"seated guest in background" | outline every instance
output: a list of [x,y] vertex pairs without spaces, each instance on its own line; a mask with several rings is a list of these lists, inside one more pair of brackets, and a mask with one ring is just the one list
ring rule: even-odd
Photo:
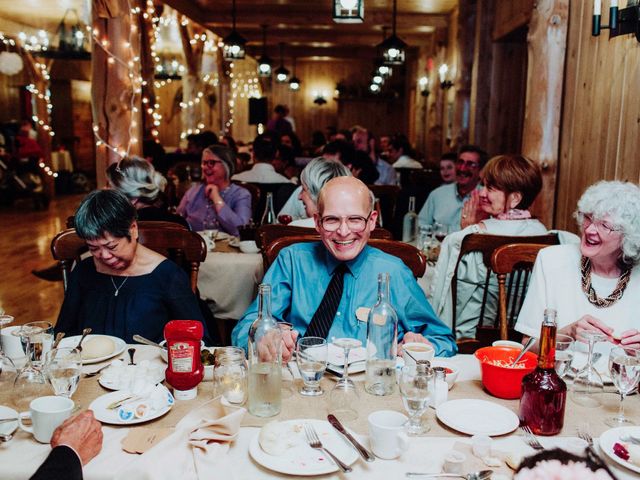
[[480,179],[480,171],[487,161],[487,154],[478,147],[471,145],[464,145],[459,151],[456,166],[456,182],[438,187],[430,193],[419,214],[419,225],[431,225],[438,223],[445,225],[452,231],[460,230],[462,208],[465,202],[471,198],[471,192],[476,189]]
[[294,158],[302,155],[302,148],[301,143],[299,139],[295,133],[285,134],[280,137],[279,145],[284,146],[291,148],[293,153]]
[[66,420],[54,430],[50,443],[52,448],[48,456],[31,478],[31,480],[79,480],[83,479],[82,467],[95,457],[102,450],[103,436],[101,428],[101,423],[96,420],[91,410],[87,410]]
[[[484,216],[490,217],[447,236],[443,242],[435,270],[430,298],[435,311],[445,324],[452,326],[453,309],[456,308],[455,338],[475,338],[480,309],[483,302],[484,283],[487,274],[480,251],[465,255],[458,266],[457,305],[452,305],[451,284],[463,239],[469,234],[480,233],[515,236],[546,235],[548,230],[541,222],[531,217],[528,209],[542,188],[542,178],[539,166],[534,162],[520,155],[501,155],[491,159],[483,169],[481,176],[484,186],[477,194],[477,203]],[[497,283],[494,279],[489,290],[485,308],[485,318],[495,319],[497,309]]]
[[137,220],[142,221],[164,221],[176,223],[189,228],[188,222],[182,217],[168,212],[162,195],[167,184],[167,180],[147,161],[137,157],[123,158],[120,162],[111,164],[107,169],[106,174],[109,187],[119,191],[127,197],[137,210]]
[[407,138],[403,135],[396,135],[391,140],[387,151],[389,159],[394,169],[406,168],[409,169],[422,169],[424,165],[410,157],[413,154],[411,146]]
[[280,174],[286,177],[290,181],[294,183],[298,183],[299,169],[295,163],[295,159],[294,150],[290,147],[281,143],[277,148],[277,152],[276,157],[273,162],[274,169]]
[[83,328],[91,326],[93,333],[111,335],[124,339],[128,343],[132,343],[135,333],[157,342],[162,341],[164,325],[171,319],[186,319],[203,320],[196,298],[190,287],[187,275],[174,263],[163,256],[138,243],[138,226],[136,220],[136,209],[122,193],[114,190],[99,190],[91,193],[84,199],[75,214],[76,234],[85,241],[91,255],[77,264],[70,274],[68,286],[55,328],[56,332],[65,332],[67,336],[81,334]]
[[359,126],[354,126],[352,129],[352,141],[356,150],[365,152],[369,155],[379,174],[375,184],[380,185],[396,185],[397,182],[396,173],[390,164],[382,158],[377,155],[375,147],[375,140],[372,134],[366,128]]
[[[456,353],[456,344],[450,330],[437,318],[409,268],[399,259],[367,245],[371,231],[375,228],[377,213],[373,208],[374,197],[364,183],[352,177],[336,177],[325,184],[318,197],[318,212],[313,216],[322,242],[302,242],[283,249],[264,277],[263,282],[272,285],[272,312],[275,317],[293,324],[293,330],[283,333],[283,359],[289,359],[298,335],[319,336],[329,339],[336,337],[350,337],[366,341],[367,323],[356,316],[356,311],[362,307],[370,308],[375,304],[377,297],[377,273],[390,273],[391,298],[399,317],[398,332],[399,340],[432,343],[438,356],[449,356]],[[246,348],[249,328],[257,316],[257,299],[248,309],[232,332],[232,344]],[[328,299],[337,283],[343,285],[338,306]],[[321,311],[333,318],[330,325],[324,323],[314,314]],[[330,282],[334,284],[326,296]]]
[[287,113],[287,107],[279,104],[274,109],[271,119],[267,123],[266,127],[268,131],[273,132],[280,136],[293,133],[293,129],[292,125],[290,121],[286,119]]
[[235,167],[235,156],[229,148],[218,145],[212,145],[204,150],[202,157],[202,166],[204,183],[191,187],[184,195],[177,210],[179,214],[186,218],[192,229],[197,231],[204,230],[204,223],[214,223],[219,229],[237,237],[239,227],[248,223],[252,213],[251,208],[251,193],[240,186],[231,183],[229,179],[233,174]]
[[346,160],[342,160],[342,163],[346,165],[350,170],[353,176],[359,179],[367,185],[374,185],[379,176],[379,173],[369,156],[364,151],[355,151],[355,152],[351,161]]
[[439,170],[442,181],[446,184],[453,183],[456,179],[456,166],[457,154],[454,152],[448,152],[450,153],[445,153],[441,156],[439,164]]
[[380,135],[378,145],[379,157],[385,160],[388,160],[388,150],[391,138],[391,136],[389,135]]
[[219,140],[220,144],[227,147],[232,150],[235,155],[237,156],[238,152],[238,147],[234,139],[231,135],[224,135],[219,138]]
[[322,155],[322,150],[324,146],[327,142],[325,136],[322,131],[318,130],[312,131],[311,147],[308,153],[310,157],[316,157]]
[[251,169],[232,176],[232,180],[255,183],[290,183],[289,179],[276,171],[273,164],[277,154],[277,143],[273,135],[263,134],[257,136],[253,143],[253,156],[254,164]]
[[588,188],[578,202],[576,216],[580,229],[580,243],[547,247],[539,253],[535,263],[529,288],[515,328],[525,336],[524,340],[539,336],[544,309],[552,308],[557,310],[558,331],[584,341],[582,334],[591,331],[602,334],[607,341],[596,343],[596,350],[608,355],[609,350],[615,345],[640,348],[640,328],[637,320],[638,302],[640,295],[640,223],[640,188],[635,184],[616,181],[602,181]]
[[321,189],[328,181],[336,177],[343,176],[352,176],[350,170],[339,161],[329,160],[322,157],[314,158],[302,171],[299,199],[303,204],[307,218],[292,221],[289,225],[313,228],[315,224],[314,216],[317,212],[317,199]]

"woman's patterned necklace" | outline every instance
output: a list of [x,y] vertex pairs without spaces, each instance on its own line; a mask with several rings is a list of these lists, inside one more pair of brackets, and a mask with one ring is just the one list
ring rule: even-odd
[[622,297],[630,279],[631,268],[626,268],[618,279],[616,286],[612,293],[608,297],[602,298],[598,297],[592,285],[591,278],[591,263],[589,259],[585,257],[582,257],[581,262],[581,277],[582,289],[586,296],[589,302],[599,308],[605,308],[610,306],[617,302]]

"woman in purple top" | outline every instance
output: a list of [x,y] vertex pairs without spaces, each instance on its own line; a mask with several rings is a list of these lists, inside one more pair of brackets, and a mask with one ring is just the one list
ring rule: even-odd
[[183,197],[177,210],[179,214],[186,218],[193,230],[198,231],[204,230],[204,222],[217,224],[219,229],[232,235],[238,236],[238,227],[248,224],[252,215],[251,206],[251,195],[249,191],[229,181],[235,170],[235,155],[229,148],[219,145],[211,145],[204,150],[202,156],[202,170],[204,183],[190,188]]

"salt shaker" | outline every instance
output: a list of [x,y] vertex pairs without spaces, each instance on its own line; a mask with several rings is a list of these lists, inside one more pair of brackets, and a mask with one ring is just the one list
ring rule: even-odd
[[448,385],[446,381],[446,372],[445,368],[441,367],[433,367],[434,375],[434,385],[433,406],[436,408],[441,404],[447,401],[448,395]]

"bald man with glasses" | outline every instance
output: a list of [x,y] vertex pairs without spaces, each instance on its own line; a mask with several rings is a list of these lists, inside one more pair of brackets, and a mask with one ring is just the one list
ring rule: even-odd
[[[376,226],[377,213],[373,208],[374,197],[364,183],[353,177],[337,177],[326,183],[318,198],[318,212],[313,216],[322,241],[299,243],[283,249],[262,280],[272,287],[272,313],[275,318],[291,323],[294,329],[284,333],[283,359],[288,361],[298,336],[321,336],[328,339],[343,337],[357,338],[364,342],[367,334],[367,312],[377,301],[377,277],[379,273],[390,273],[390,297],[399,317],[398,334],[399,340],[424,342],[434,345],[436,355],[448,356],[456,354],[456,345],[451,330],[437,318],[409,268],[399,259],[367,245],[371,232]],[[257,316],[258,303],[256,299],[233,330],[232,343],[246,349],[249,328]]]

